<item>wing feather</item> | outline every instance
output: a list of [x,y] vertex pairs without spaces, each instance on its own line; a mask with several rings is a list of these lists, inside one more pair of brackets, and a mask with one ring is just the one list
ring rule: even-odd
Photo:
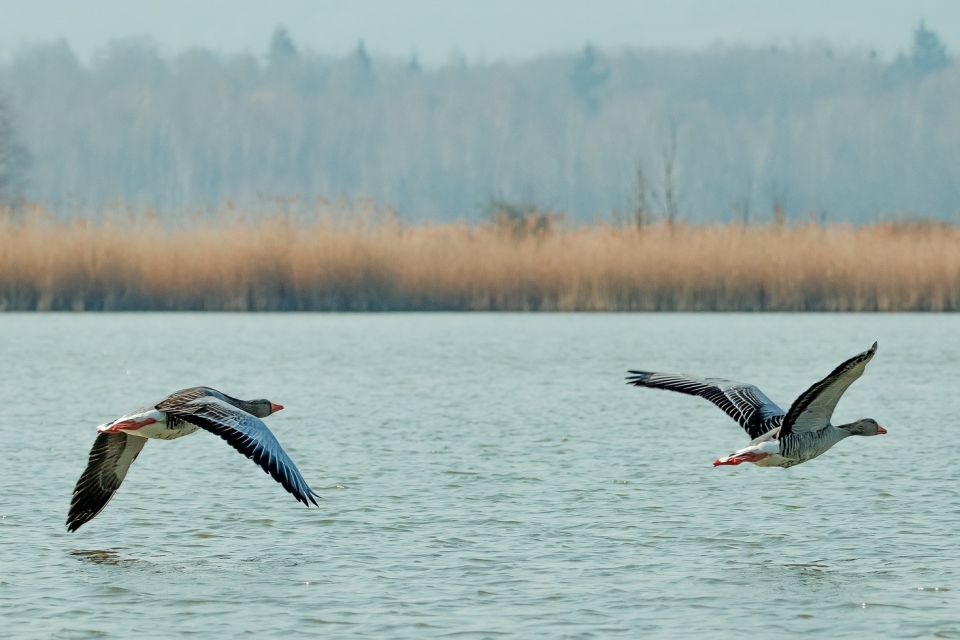
[[722,410],[744,428],[751,438],[756,438],[779,426],[784,414],[783,410],[754,385],[717,378],[697,378],[681,374],[663,373],[631,370],[626,382],[635,386],[670,390],[707,399]]
[[219,436],[239,452],[251,459],[298,500],[308,506],[312,503],[317,506],[315,497],[319,497],[309,486],[294,463],[262,420],[212,395],[205,394],[193,397],[182,403],[163,401],[162,410]]
[[145,445],[147,439],[120,433],[99,433],[89,454],[88,465],[78,480],[73,493],[66,523],[69,532],[75,531],[98,514],[107,504],[120,486],[130,466]]
[[866,367],[877,351],[877,341],[871,348],[847,360],[834,369],[830,374],[810,387],[794,401],[784,419],[780,434],[780,438],[792,432],[796,433],[821,429],[829,424],[834,410],[840,399],[850,385],[862,375]]

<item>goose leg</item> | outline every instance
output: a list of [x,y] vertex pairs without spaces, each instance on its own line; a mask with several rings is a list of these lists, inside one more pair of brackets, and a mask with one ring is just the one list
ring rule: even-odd
[[770,454],[762,452],[742,452],[723,458],[718,459],[713,462],[713,466],[730,465],[738,465],[744,462],[756,462],[765,458]]
[[97,429],[100,433],[114,433],[119,432],[122,430],[131,431],[136,430],[157,422],[157,420],[150,418],[146,418],[142,420],[130,419],[112,423],[101,429]]

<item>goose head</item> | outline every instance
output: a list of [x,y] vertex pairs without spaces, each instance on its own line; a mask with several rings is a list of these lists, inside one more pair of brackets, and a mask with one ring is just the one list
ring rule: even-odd
[[849,432],[850,435],[870,436],[886,434],[887,430],[883,426],[879,425],[877,421],[871,418],[864,418],[849,424],[843,425],[839,427]]
[[259,418],[264,418],[274,413],[283,409],[283,405],[277,404],[265,399],[258,399],[256,400],[247,401],[244,409],[253,415]]

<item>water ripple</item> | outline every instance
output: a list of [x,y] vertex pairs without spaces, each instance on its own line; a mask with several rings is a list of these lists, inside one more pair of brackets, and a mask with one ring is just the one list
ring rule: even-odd
[[[928,383],[901,390],[902,381],[948,379],[953,370],[930,371],[930,361],[950,366],[960,355],[951,318],[935,316],[711,316],[317,315],[211,316],[207,315],[0,316],[0,329],[19,340],[0,341],[3,387],[10,398],[57,389],[26,413],[19,406],[0,418],[0,438],[16,442],[26,424],[42,424],[51,434],[38,448],[16,447],[5,453],[0,590],[1,630],[16,637],[117,638],[154,635],[396,638],[449,637],[716,638],[793,634],[820,637],[960,637],[960,560],[956,553],[960,467],[932,461],[924,443],[939,441],[941,461],[960,456],[960,440],[943,438],[942,415],[960,414],[960,398]],[[96,423],[198,377],[239,394],[268,395],[288,406],[269,423],[323,499],[318,510],[299,506],[267,476],[208,433],[147,446],[108,508],[77,533],[65,534],[62,521],[74,482],[86,461]],[[624,387],[619,377],[629,366],[678,367],[710,375],[743,375],[784,403],[868,336],[881,338],[879,355],[837,408],[843,419],[874,414],[891,428],[888,437],[842,442],[825,457],[791,469],[713,469],[708,462],[743,441],[743,433],[707,403]],[[160,352],[165,366],[139,373]],[[383,371],[400,373],[383,384]]]

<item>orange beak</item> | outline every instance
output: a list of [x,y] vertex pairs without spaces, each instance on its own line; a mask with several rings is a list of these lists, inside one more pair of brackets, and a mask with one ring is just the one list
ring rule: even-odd
[[279,404],[273,403],[271,401],[271,412],[274,413],[283,409],[284,407],[285,406]]
[[887,434],[887,430],[882,426],[880,426],[878,425],[877,433],[878,435],[883,434]]

